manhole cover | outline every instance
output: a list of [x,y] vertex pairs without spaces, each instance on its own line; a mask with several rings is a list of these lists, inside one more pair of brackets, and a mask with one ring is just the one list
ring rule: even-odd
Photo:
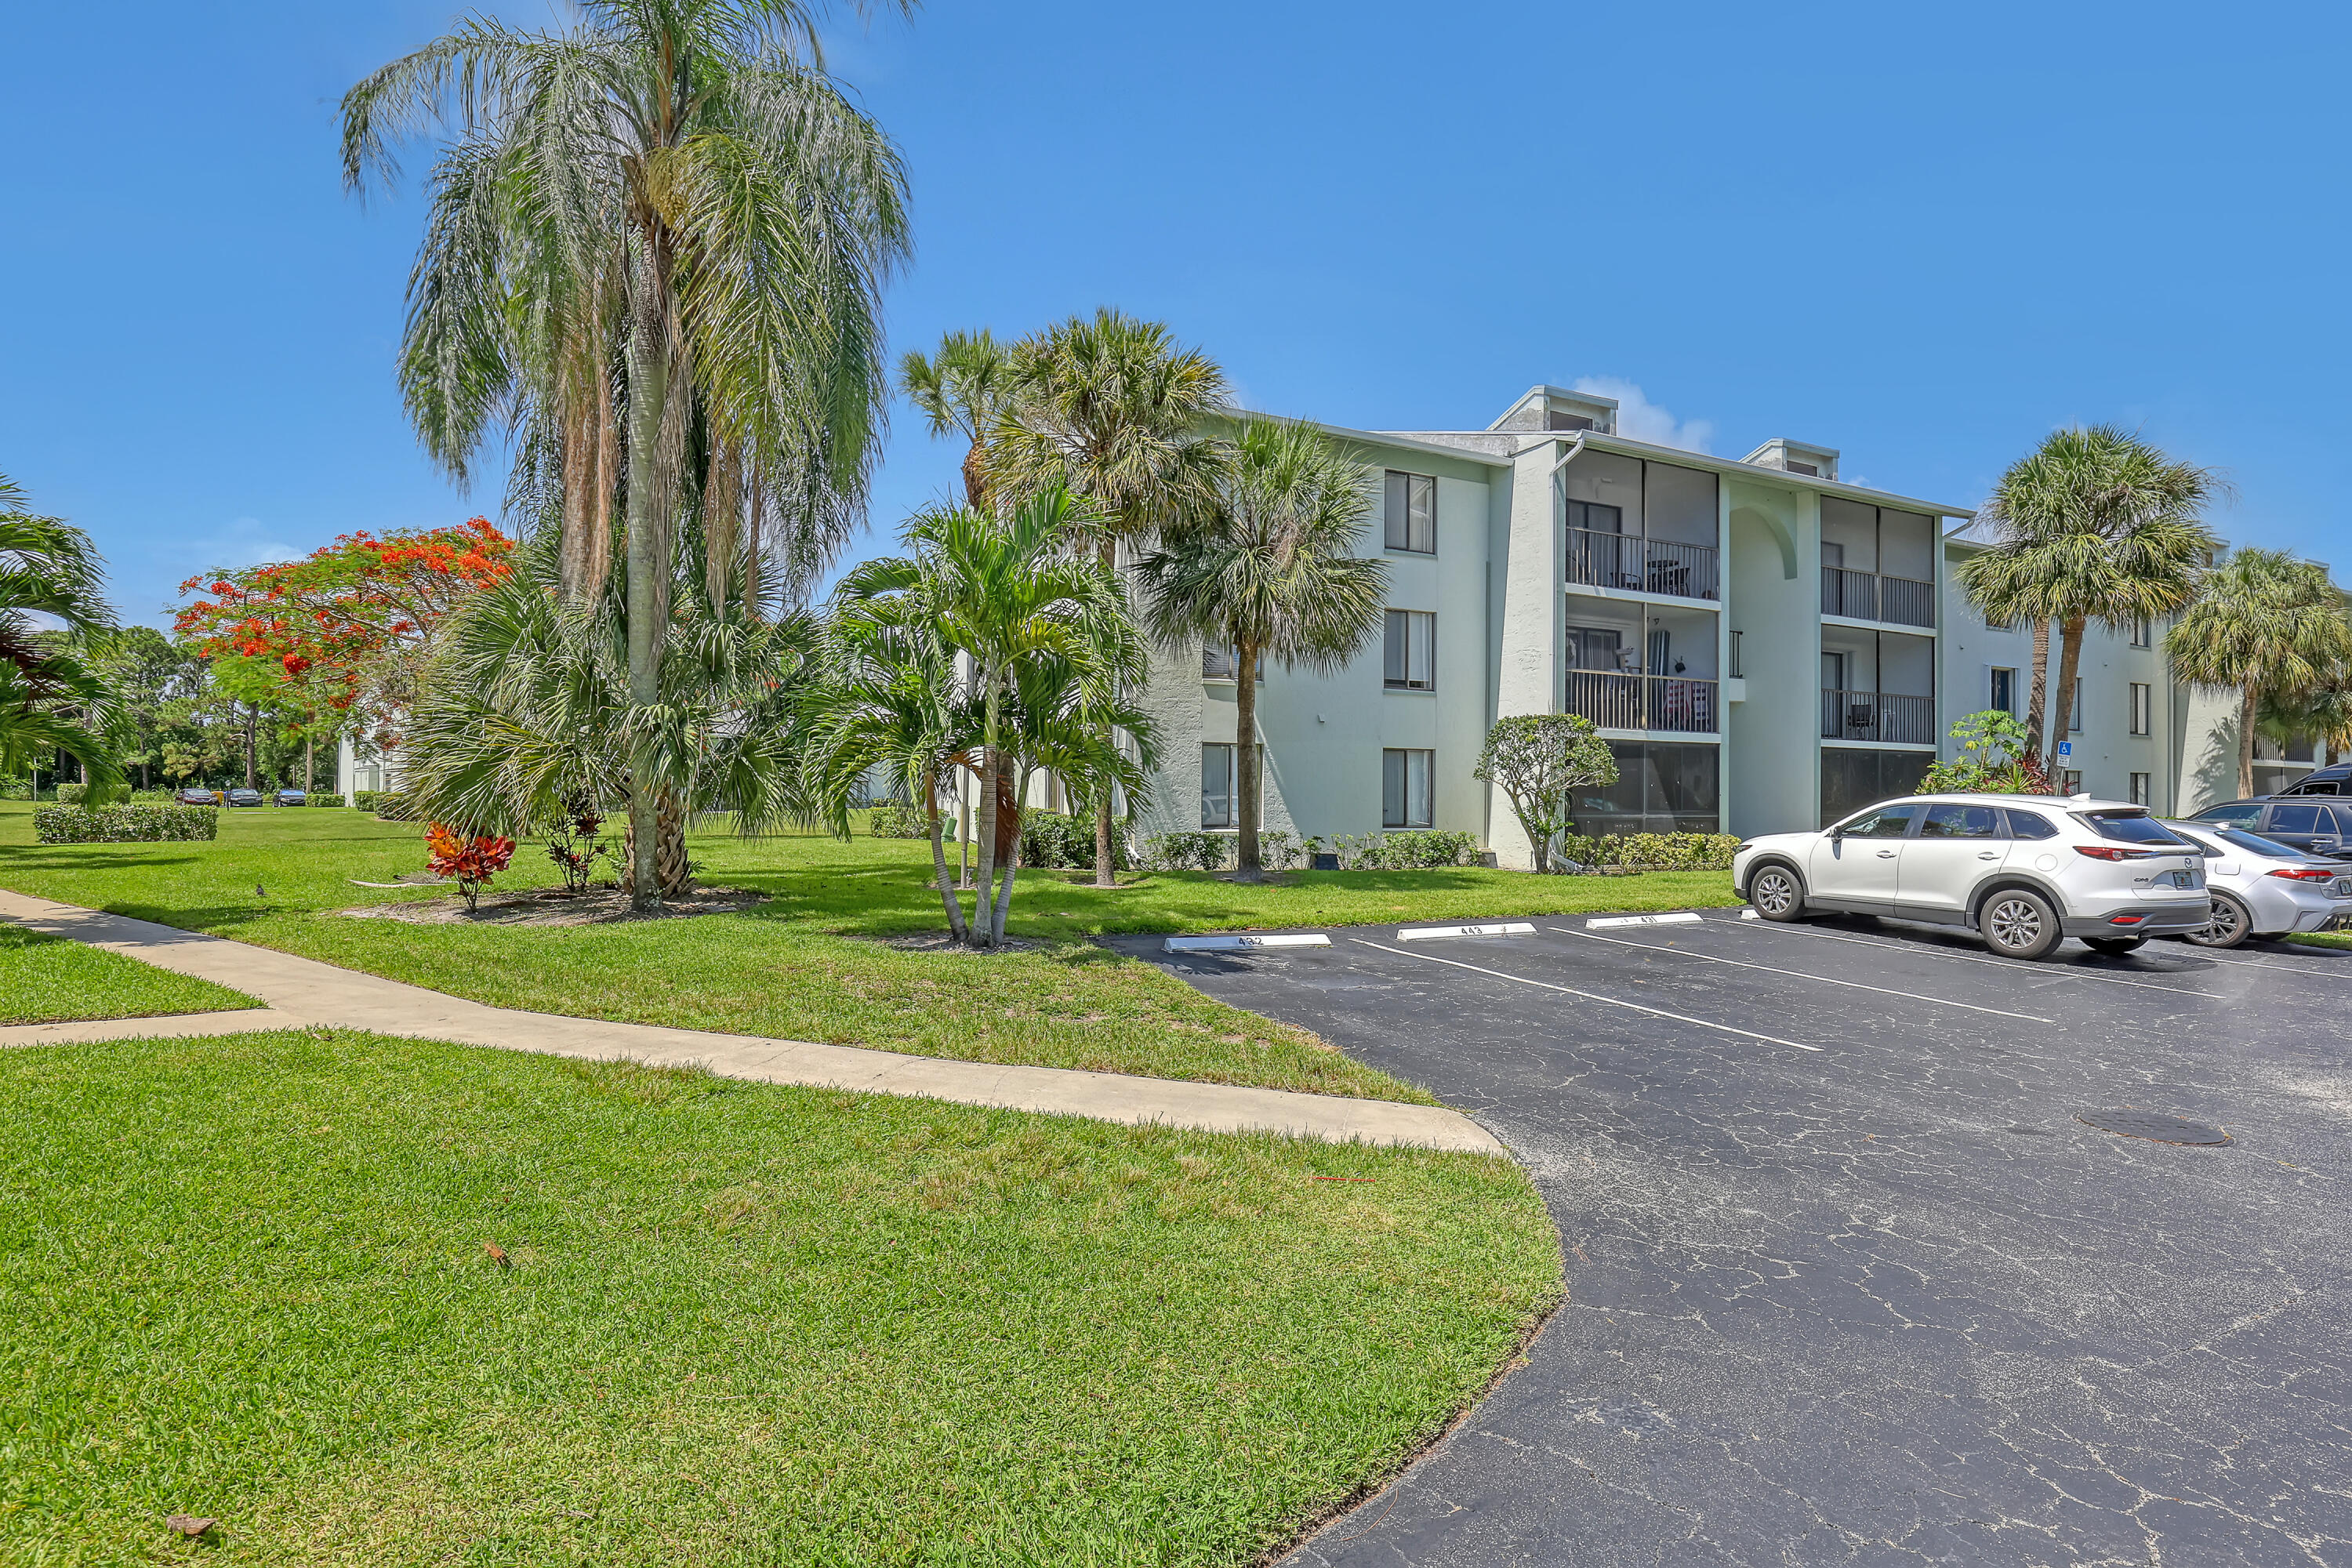
[[2080,1114],[2076,1120],[2091,1127],[2122,1136],[2179,1145],[2221,1145],[2231,1142],[2231,1135],[2220,1129],[2169,1116],[2130,1110],[2108,1110]]

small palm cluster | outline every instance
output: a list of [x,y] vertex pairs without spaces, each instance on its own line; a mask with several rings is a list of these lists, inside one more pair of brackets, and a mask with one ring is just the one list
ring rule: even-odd
[[[123,782],[110,731],[116,699],[82,650],[115,629],[114,617],[102,595],[104,571],[87,533],[55,518],[32,513],[23,490],[0,474],[0,776],[44,765],[60,752],[76,759],[99,795],[84,797],[94,805]],[[56,618],[60,628],[43,632],[31,619],[36,613]]]
[[[1972,602],[1993,622],[2026,621],[2033,635],[2032,670],[2022,730],[2006,750],[2024,774],[2039,779],[2045,764],[2045,713],[2072,713],[2085,630],[2092,622],[2115,629],[2176,616],[2164,644],[2175,679],[2237,696],[2238,793],[2251,795],[2256,733],[2316,733],[2338,747],[2352,743],[2352,617],[2323,566],[2278,551],[2247,547],[2228,553],[2200,514],[2226,488],[2213,472],[2172,459],[2147,440],[2112,425],[2058,430],[2006,471],[1978,518],[1991,533],[1991,547],[1962,563],[1957,577]],[[2053,702],[2047,684],[2053,633],[2058,644],[2058,679]]]

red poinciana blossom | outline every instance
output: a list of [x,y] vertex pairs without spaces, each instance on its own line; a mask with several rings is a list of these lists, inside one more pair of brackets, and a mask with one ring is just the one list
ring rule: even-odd
[[302,684],[323,695],[322,707],[340,712],[358,708],[375,727],[380,746],[395,743],[398,718],[413,698],[415,671],[434,626],[470,594],[508,575],[513,542],[478,516],[459,526],[375,536],[363,531],[346,534],[304,559],[190,578],[180,591],[199,595],[177,615],[176,631],[207,658],[231,653],[278,661],[289,685]]
[[511,837],[463,837],[437,821],[427,825],[425,837],[429,854],[429,869],[436,875],[457,880],[470,914],[475,910],[480,889],[509,866],[515,845]]

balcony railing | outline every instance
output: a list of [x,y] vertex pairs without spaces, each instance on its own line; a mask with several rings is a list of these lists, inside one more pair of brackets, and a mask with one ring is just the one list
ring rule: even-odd
[[1929,627],[1935,626],[1935,585],[1930,582],[1876,574],[1826,565],[1822,567],[1822,613],[1853,618]]
[[1598,729],[1712,734],[1717,731],[1717,683],[1711,679],[1577,670],[1568,673],[1567,711],[1588,718]]
[[1573,528],[1568,529],[1567,579],[1569,583],[1715,601],[1719,595],[1718,551],[1711,546]]
[[1925,744],[1936,743],[1932,697],[1822,689],[1822,734],[1823,739]]

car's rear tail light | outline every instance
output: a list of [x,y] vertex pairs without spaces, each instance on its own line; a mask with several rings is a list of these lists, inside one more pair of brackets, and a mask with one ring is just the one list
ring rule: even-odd
[[2112,862],[2151,858],[2158,852],[2152,850],[2102,845],[2076,845],[2075,851],[2082,856]]
[[2135,925],[2143,921],[2146,917],[2138,914],[2126,914],[2111,917],[2108,922],[2112,925],[2122,926]]
[[2330,881],[2342,873],[2335,869],[2325,868],[2283,868],[2271,870],[2266,874],[2273,877],[2299,881]]

